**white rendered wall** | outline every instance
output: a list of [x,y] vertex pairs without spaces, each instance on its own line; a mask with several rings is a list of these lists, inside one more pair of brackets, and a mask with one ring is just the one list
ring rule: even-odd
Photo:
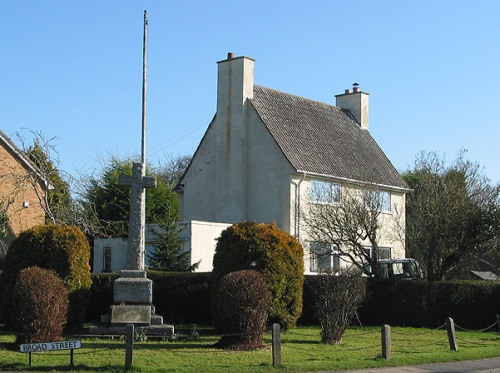
[[116,272],[120,271],[126,268],[127,254],[127,240],[120,238],[105,238],[101,239],[94,239],[93,255],[93,273],[102,273],[104,269],[104,249],[109,247],[111,250],[111,271]]
[[191,265],[201,262],[195,272],[210,272],[213,268],[213,258],[215,251],[217,241],[215,240],[222,234],[220,233],[231,225],[229,224],[218,223],[202,221],[191,221],[191,222],[183,225],[183,230],[180,237],[186,242],[184,248],[191,251]]

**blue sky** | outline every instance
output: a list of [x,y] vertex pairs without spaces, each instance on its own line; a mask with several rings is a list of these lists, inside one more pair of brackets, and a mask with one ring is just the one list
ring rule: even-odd
[[467,158],[484,166],[486,174],[496,183],[500,182],[500,125],[500,2],[495,0],[462,1],[458,0],[420,1],[383,0],[375,1],[338,0],[310,1],[177,1],[87,1],[19,1],[3,2],[0,17],[0,129],[11,136],[20,131],[29,137],[29,130],[43,133],[48,138],[55,138],[54,144],[59,153],[61,170],[74,175],[90,172],[99,165],[98,158],[111,154],[127,156],[140,153],[143,10],[147,9],[149,17],[148,92],[148,161],[157,164],[177,155],[193,154],[215,112],[217,61],[225,59],[228,52],[255,58],[255,83],[285,92],[332,104],[335,96],[358,82],[363,91],[370,93],[370,132],[399,171],[411,168],[419,151],[435,151],[451,161],[461,149],[468,149]]

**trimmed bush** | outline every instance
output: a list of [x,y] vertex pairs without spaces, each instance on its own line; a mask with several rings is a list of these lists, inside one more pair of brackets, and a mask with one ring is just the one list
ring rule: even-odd
[[216,346],[227,349],[252,350],[262,346],[262,337],[266,330],[266,323],[270,301],[270,296],[264,276],[255,270],[244,270],[233,272],[223,277],[220,281],[217,299],[215,324],[222,335]]
[[11,323],[16,334],[16,343],[32,343],[54,341],[60,340],[62,335],[63,328],[66,322],[68,306],[68,293],[63,282],[60,278],[54,271],[36,267],[29,267],[20,271],[17,282],[14,286],[11,301],[11,311],[10,315]]
[[279,323],[285,329],[294,327],[301,313],[302,307],[302,292],[304,277],[303,249],[299,242],[291,235],[281,230],[274,224],[265,224],[253,222],[244,222],[235,224],[223,231],[217,241],[216,249],[213,261],[213,273],[212,303],[213,309],[217,303],[217,291],[220,279],[224,276],[235,271],[250,269],[256,270],[264,275],[271,295],[268,323]]
[[17,239],[13,241],[6,256],[4,273],[2,275],[4,279],[4,291],[9,292],[14,285],[21,269],[33,266],[54,270],[63,281],[70,296],[70,310],[68,314],[68,326],[73,329],[83,325],[91,280],[89,260],[90,260],[90,248],[87,238],[79,228],[74,226],[50,225],[45,225],[32,228],[21,233]]

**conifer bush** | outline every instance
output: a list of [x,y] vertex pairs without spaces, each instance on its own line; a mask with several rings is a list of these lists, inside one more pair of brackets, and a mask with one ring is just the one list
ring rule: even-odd
[[281,230],[274,224],[266,224],[247,221],[235,224],[223,231],[217,241],[216,249],[213,261],[212,284],[212,308],[217,302],[217,290],[222,277],[232,272],[241,270],[252,269],[261,273],[266,280],[271,297],[271,303],[269,309],[268,324],[279,323],[284,329],[294,327],[301,313],[302,307],[302,295],[304,275],[303,249],[299,242],[291,235]]
[[[69,294],[70,302],[70,309],[68,317],[68,326],[73,329],[83,325],[91,283],[90,262],[90,248],[88,240],[82,231],[75,226],[51,225],[35,226],[21,233],[17,239],[12,242],[7,253],[3,278],[4,293],[11,291],[21,270],[28,267],[33,266],[54,270],[63,281]],[[4,299],[4,309],[9,306]]]
[[54,341],[60,340],[62,335],[63,329],[67,319],[68,301],[68,293],[63,282],[60,278],[54,271],[45,269],[38,267],[29,267],[20,271],[17,281],[12,292],[10,317],[12,325],[16,334],[16,343],[32,343]]
[[266,330],[266,323],[270,301],[270,296],[264,276],[255,270],[243,270],[230,273],[221,279],[218,291],[217,302],[215,316],[215,321],[217,328],[221,334],[221,338],[216,346],[227,349],[250,350],[258,348],[262,346],[262,337]]

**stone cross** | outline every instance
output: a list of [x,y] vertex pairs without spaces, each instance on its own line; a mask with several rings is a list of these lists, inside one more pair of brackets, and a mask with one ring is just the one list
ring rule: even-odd
[[130,209],[127,251],[127,259],[126,270],[138,270],[143,271],[145,264],[145,188],[156,188],[156,179],[153,177],[146,177],[143,163],[133,163],[132,175],[119,175],[119,185],[131,186]]

